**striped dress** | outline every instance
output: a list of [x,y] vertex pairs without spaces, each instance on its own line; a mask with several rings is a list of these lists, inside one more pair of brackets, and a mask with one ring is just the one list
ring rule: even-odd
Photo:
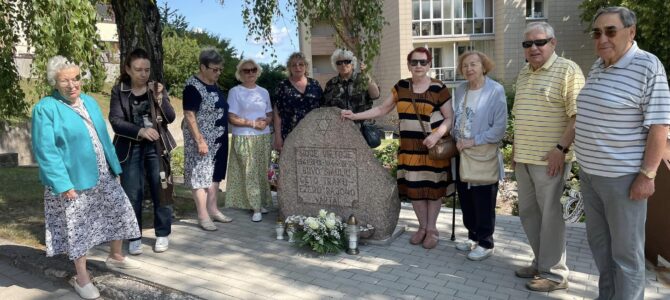
[[401,80],[393,87],[392,92],[399,117],[400,146],[398,152],[398,162],[397,181],[400,198],[410,200],[438,200],[446,196],[447,186],[451,181],[449,173],[449,160],[434,161],[428,157],[428,150],[422,143],[425,138],[412,103],[412,97],[416,101],[421,119],[426,129],[430,128],[435,129],[442,123],[443,117],[440,111],[440,107],[452,98],[448,89],[441,81],[433,79],[428,89],[422,93],[412,93],[410,86],[411,79]]

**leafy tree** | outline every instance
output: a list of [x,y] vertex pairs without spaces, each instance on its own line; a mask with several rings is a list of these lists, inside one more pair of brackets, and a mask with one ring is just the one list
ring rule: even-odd
[[101,46],[97,43],[99,39],[95,29],[96,17],[96,11],[90,0],[61,0],[57,1],[41,0],[26,1],[4,0],[0,2],[0,76],[3,80],[0,84],[0,119],[23,118],[27,116],[28,103],[24,99],[24,94],[19,87],[18,83],[20,79],[14,62],[15,46],[19,41],[19,32],[23,32],[23,36],[28,44],[34,51],[32,67],[34,75],[38,83],[36,91],[39,96],[49,93],[51,89],[46,82],[46,64],[48,59],[56,55],[62,55],[75,62],[79,63],[85,80],[84,91],[97,91],[102,87],[105,77],[105,71],[101,59]]
[[582,20],[590,24],[597,10],[602,7],[615,6],[624,6],[635,12],[637,17],[636,36],[635,38],[640,48],[654,53],[663,63],[666,67],[670,66],[670,29],[670,1],[664,0],[584,0],[580,6],[582,12],[581,16]]
[[[288,0],[288,11],[295,11],[296,21],[303,24],[308,28],[310,23],[314,20],[324,20],[331,24],[336,32],[336,46],[349,49],[363,62],[370,66],[379,53],[380,47],[382,30],[386,22],[382,14],[383,0]],[[274,16],[282,16],[278,0],[261,1],[257,0],[246,0],[242,13],[244,22],[249,29],[249,35],[257,41],[265,40],[270,48],[272,44],[272,37],[271,26]],[[263,50],[267,49],[264,44]]]
[[0,79],[0,114],[0,120],[6,120],[15,117],[21,118],[26,117],[28,105],[24,100],[24,94],[19,85],[19,75],[14,62],[15,46],[19,41],[17,29],[20,23],[25,23],[25,15],[21,12],[26,12],[30,8],[26,2],[13,0],[8,1],[0,1]]
[[287,78],[286,72],[286,68],[282,65],[278,65],[261,63],[263,71],[260,76],[257,80],[257,84],[262,87],[266,89],[272,94],[281,81]]
[[166,62],[164,66],[164,81],[171,95],[181,97],[185,82],[188,77],[197,72],[198,68],[198,58],[200,51],[200,47],[195,39],[186,36],[168,35],[163,38],[163,48],[164,58]]

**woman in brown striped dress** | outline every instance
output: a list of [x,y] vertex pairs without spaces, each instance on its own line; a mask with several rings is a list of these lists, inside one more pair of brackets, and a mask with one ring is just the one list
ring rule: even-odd
[[[434,146],[440,138],[451,130],[453,118],[453,113],[450,94],[447,87],[440,81],[429,77],[428,73],[430,69],[432,56],[428,49],[420,47],[410,52],[407,57],[407,65],[413,77],[401,80],[393,87],[391,95],[381,105],[360,113],[354,113],[349,110],[342,110],[341,115],[343,119],[362,120],[376,118],[387,114],[396,108],[400,119],[400,147],[398,153],[398,164],[397,181],[400,197],[411,201],[419,223],[419,230],[410,238],[410,244],[422,244],[424,248],[430,249],[436,247],[438,240],[438,234],[436,223],[442,202],[442,198],[446,196],[446,188],[451,180],[448,170],[450,162],[446,160],[440,161],[428,158],[428,149]],[[432,133],[425,137],[420,124],[413,103],[413,98],[425,130],[432,129]]]

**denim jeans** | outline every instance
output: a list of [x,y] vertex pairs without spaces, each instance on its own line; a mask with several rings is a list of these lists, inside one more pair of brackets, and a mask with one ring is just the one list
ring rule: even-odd
[[159,164],[159,159],[154,144],[144,141],[143,142],[132,145],[130,151],[128,159],[122,163],[121,185],[128,196],[135,213],[141,232],[142,224],[142,205],[144,198],[145,179],[147,178],[153,204],[154,218],[154,228],[156,237],[166,237],[171,233],[172,213],[171,205],[161,206],[159,196],[160,189]]

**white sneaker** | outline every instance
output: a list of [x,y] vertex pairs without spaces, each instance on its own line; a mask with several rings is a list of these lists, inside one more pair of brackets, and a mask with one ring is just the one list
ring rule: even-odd
[[463,241],[456,244],[456,249],[462,251],[470,251],[474,249],[477,245],[477,242],[469,239],[464,241]]
[[262,213],[258,212],[256,213],[254,213],[252,217],[252,221],[254,222],[258,222],[262,221]]
[[266,214],[270,212],[264,207],[261,207],[260,211],[262,214]]
[[156,240],[154,247],[154,251],[158,253],[167,251],[168,250],[169,244],[169,242],[168,237],[157,237]]
[[479,261],[483,260],[487,258],[493,254],[494,250],[493,248],[489,249],[484,248],[480,246],[477,246],[476,248],[468,253],[467,258],[474,261]]
[[140,238],[140,240],[130,241],[129,244],[129,248],[128,250],[129,254],[134,255],[139,255],[143,253],[142,246],[143,246],[141,240]]
[[94,286],[92,282],[90,282],[83,286],[83,287],[78,284],[75,275],[70,281],[74,288],[81,298],[86,299],[96,299],[100,297],[99,290]]

